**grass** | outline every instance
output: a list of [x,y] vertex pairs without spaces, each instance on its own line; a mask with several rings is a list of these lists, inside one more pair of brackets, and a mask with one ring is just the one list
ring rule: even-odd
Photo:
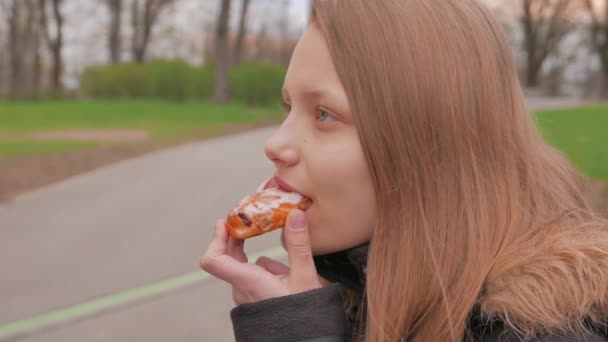
[[[265,108],[249,108],[240,104],[215,105],[207,102],[187,102],[183,103],[147,100],[109,100],[69,101],[14,102],[0,102],[0,158],[28,154],[39,154],[60,153],[71,150],[93,147],[102,143],[61,141],[38,141],[27,138],[30,133],[53,130],[104,129],[116,128],[145,130],[149,132],[155,141],[177,141],[193,137],[202,137],[224,128],[267,121],[279,121],[282,114],[278,106],[269,106]],[[608,104],[537,112],[535,116],[536,123],[548,142],[560,149],[588,176],[608,181]]]
[[58,141],[44,141],[38,142],[34,141],[12,140],[0,140],[0,157],[9,157],[18,156],[62,153],[73,150],[94,147],[99,144],[92,142]]
[[218,105],[205,102],[171,102],[159,100],[98,100],[82,101],[58,100],[59,101],[9,102],[0,102],[0,158],[26,154],[38,154],[59,153],[75,149],[86,148],[102,144],[93,142],[53,141],[40,141],[27,138],[31,133],[56,130],[73,130],[134,129],[148,131],[155,141],[178,141],[191,137],[204,136],[230,127],[278,120],[282,114],[278,106],[270,106],[263,108],[252,108],[236,103]]
[[580,107],[543,111],[536,113],[535,117],[537,125],[547,141],[567,155],[583,173],[590,177],[608,181],[608,105],[603,104]]

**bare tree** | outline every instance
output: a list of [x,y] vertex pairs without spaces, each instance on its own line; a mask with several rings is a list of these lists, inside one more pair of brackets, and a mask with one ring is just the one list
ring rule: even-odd
[[268,29],[266,23],[262,23],[261,27],[256,35],[255,42],[255,50],[254,59],[257,61],[263,61],[267,53],[268,55]]
[[520,19],[524,35],[524,48],[527,54],[526,67],[526,85],[530,87],[536,87],[539,83],[542,66],[548,55],[552,53],[557,47],[562,39],[574,26],[572,19],[576,10],[577,0],[523,0],[522,3],[523,14]]
[[604,13],[602,14],[598,5],[591,0],[586,0],[586,5],[591,17],[591,42],[595,51],[598,53],[601,62],[603,77],[603,96],[608,97],[608,2],[604,6]]
[[[52,62],[51,77],[51,85],[54,91],[61,91],[62,89],[61,79],[63,71],[63,60],[62,56],[63,40],[63,31],[64,19],[61,11],[61,7],[63,0],[40,0],[38,1],[40,13],[40,24],[44,39],[46,42],[51,53]],[[53,22],[53,26],[55,29],[55,36],[52,38],[50,31],[50,24],[47,12],[48,2],[50,1]]]
[[131,13],[131,22],[133,34],[132,39],[132,52],[133,60],[139,63],[143,63],[145,60],[146,52],[149,42],[153,26],[155,25],[160,14],[167,6],[175,2],[174,0],[132,0]]
[[215,30],[215,20],[207,20],[203,25],[203,35],[202,37],[204,49],[203,56],[205,63],[209,62],[214,60],[215,56],[215,51],[214,46],[216,33]]
[[221,0],[221,7],[218,18],[216,31],[215,44],[215,61],[214,80],[213,101],[217,103],[223,103],[228,102],[230,98],[229,83],[229,69],[231,62],[230,50],[228,42],[228,38],[229,30],[228,31],[230,12],[231,0]]
[[259,31],[256,32],[255,42],[251,44],[252,58],[258,62],[262,62],[287,65],[294,48],[299,38],[291,35],[289,25],[286,20],[287,17],[286,4],[284,1],[281,7],[274,6],[274,17],[271,17],[271,20],[267,19],[262,22]]
[[38,6],[36,6],[35,0],[14,0],[2,2],[2,9],[8,26],[7,45],[8,55],[7,57],[9,66],[8,91],[12,97],[20,97],[37,92],[40,81],[41,58],[40,57],[40,35]]
[[7,76],[10,70],[8,66],[8,51],[9,53],[8,44],[8,28],[6,25],[8,21],[8,5],[8,1],[0,2],[0,98],[6,96],[8,92],[7,86],[8,84],[8,80]]
[[243,57],[243,43],[245,36],[247,33],[247,15],[249,7],[250,0],[242,0],[242,5],[241,9],[239,25],[234,52],[234,64],[241,64]]
[[278,26],[280,34],[280,54],[279,52],[281,64],[288,65],[292,49],[290,45],[289,32],[289,16],[290,0],[282,0],[280,17],[278,19]]
[[25,6],[26,14],[22,37],[23,51],[22,50],[24,62],[27,66],[27,72],[24,73],[24,83],[24,90],[31,94],[39,92],[41,87],[42,61],[41,51],[42,35],[40,23],[40,18],[41,14],[35,0],[23,0],[22,2]]
[[123,0],[104,0],[104,4],[105,3],[110,13],[110,18],[108,42],[109,54],[111,63],[115,64],[120,62],[120,54],[122,45],[121,42],[121,26],[122,16]]
[[581,30],[576,30],[567,37],[547,60],[548,65],[544,68],[546,73],[542,81],[542,87],[547,96],[560,96],[565,95],[568,81],[566,73],[568,69],[574,67],[578,62],[582,60],[583,56],[589,54],[584,50],[587,50],[588,44],[586,37],[580,35]]
[[22,82],[23,78],[22,76],[23,68],[21,56],[21,37],[20,22],[22,21],[21,17],[23,9],[22,6],[22,2],[18,0],[14,0],[7,5],[8,13],[10,13],[8,16],[9,36],[8,40],[9,54],[10,75],[9,84],[9,91],[13,97],[14,96],[22,91]]
[[32,92],[39,93],[42,87],[42,58],[41,54],[42,34],[42,30],[39,18],[41,14],[35,5],[34,0],[28,3],[32,4],[30,8],[31,13],[33,13],[31,22],[35,27],[35,31],[33,32],[32,41],[33,58],[32,63]]
[[19,98],[31,96],[39,93],[42,88],[42,52],[45,46],[41,24],[41,15],[39,0],[0,0],[0,26],[2,30],[2,47],[0,47],[0,67],[4,68],[0,72],[0,82],[2,82],[2,93],[13,98]]

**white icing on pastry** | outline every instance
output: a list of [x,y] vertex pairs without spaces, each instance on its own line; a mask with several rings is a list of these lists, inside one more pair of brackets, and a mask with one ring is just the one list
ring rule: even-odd
[[260,191],[252,196],[246,196],[239,204],[237,208],[234,208],[231,214],[236,215],[240,212],[243,212],[248,218],[252,218],[257,215],[267,213],[274,209],[278,209],[282,203],[289,203],[297,206],[303,198],[303,196],[297,193],[286,192],[276,188],[269,188]]

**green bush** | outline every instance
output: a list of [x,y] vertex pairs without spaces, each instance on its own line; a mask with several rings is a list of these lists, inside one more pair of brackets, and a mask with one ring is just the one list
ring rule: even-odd
[[270,64],[245,64],[233,67],[230,71],[230,86],[233,99],[252,105],[263,105],[275,102],[280,98],[282,84],[285,74],[285,69],[283,66]]
[[85,96],[95,98],[129,98],[146,97],[145,80],[145,71],[142,65],[134,63],[125,63],[123,64],[118,64],[98,66],[87,68],[84,72],[81,81],[81,89]]
[[[129,63],[95,66],[86,69],[81,79],[80,91],[85,97],[94,98],[156,98],[181,101],[191,99],[206,100],[212,97],[214,72],[213,64],[195,67],[181,61],[154,60],[144,64]],[[284,67],[270,64],[246,64],[232,67],[229,74],[231,94],[233,100],[251,105],[263,105],[277,101],[280,96],[280,91],[285,73]]]
[[205,100],[209,99],[212,95],[213,89],[213,74],[214,70],[212,64],[207,64],[200,67],[195,68],[192,74],[193,79],[191,85],[190,94],[193,98],[198,99]]
[[144,93],[146,97],[160,98],[164,98],[172,100],[184,100],[191,97],[191,90],[194,79],[193,74],[194,68],[186,63],[181,61],[170,61],[156,60],[143,65],[145,85],[145,89]]

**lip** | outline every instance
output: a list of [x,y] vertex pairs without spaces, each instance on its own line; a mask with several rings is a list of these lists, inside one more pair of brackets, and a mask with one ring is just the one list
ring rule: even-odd
[[286,191],[291,192],[297,193],[302,195],[305,196],[304,194],[297,189],[292,186],[277,176],[276,177],[275,175],[274,180],[277,186],[281,189]]

